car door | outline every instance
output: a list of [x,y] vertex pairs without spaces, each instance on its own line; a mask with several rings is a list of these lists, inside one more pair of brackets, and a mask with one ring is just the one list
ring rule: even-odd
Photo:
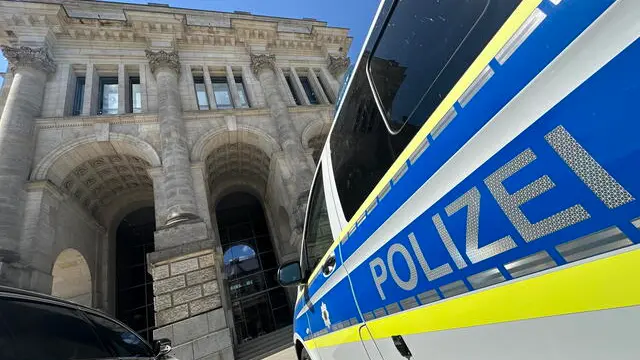
[[308,318],[309,328],[307,338],[311,340],[311,355],[323,360],[340,359],[369,359],[367,353],[359,339],[359,328],[363,323],[353,296],[350,283],[341,260],[338,243],[334,241],[341,230],[331,208],[332,200],[327,201],[327,188],[325,180],[329,179],[328,169],[324,167],[321,161],[313,183],[308,205],[302,254],[302,265],[309,277],[303,292],[304,307],[296,314],[297,320],[304,315]]
[[7,298],[0,298],[0,323],[9,335],[10,341],[0,341],[0,353],[3,359],[30,359],[53,360],[80,359],[114,359],[114,354],[106,348],[84,317],[74,307],[58,305],[52,302],[38,301],[18,296]]

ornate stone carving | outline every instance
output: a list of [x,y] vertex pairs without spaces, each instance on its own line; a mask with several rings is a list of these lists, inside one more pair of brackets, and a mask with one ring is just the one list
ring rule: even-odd
[[56,67],[54,62],[49,56],[45,48],[33,48],[21,46],[21,47],[0,46],[4,55],[8,60],[11,71],[15,71],[18,67],[26,66],[45,71],[47,73],[51,73],[55,72]]
[[350,63],[350,57],[340,56],[336,57],[330,55],[329,58],[328,69],[333,76],[337,77],[346,71]]
[[148,50],[145,50],[145,53],[150,65],[151,71],[155,74],[157,69],[163,67],[167,67],[172,70],[178,73],[180,72],[180,63],[178,53],[175,51],[171,52],[167,52],[162,50],[156,52]]
[[275,71],[275,55],[259,54],[251,54],[251,69],[257,77],[261,71],[265,69],[270,69]]

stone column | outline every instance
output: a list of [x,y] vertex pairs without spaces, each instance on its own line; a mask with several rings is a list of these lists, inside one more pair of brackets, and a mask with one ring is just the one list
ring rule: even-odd
[[162,51],[154,52],[146,50],[146,55],[149,60],[151,69],[156,78],[158,97],[158,115],[162,148],[162,161],[164,176],[164,187],[166,195],[167,218],[164,225],[171,226],[187,220],[198,219],[191,170],[185,125],[181,117],[182,113],[181,102],[178,85],[178,77],[180,66],[177,52],[168,52]]
[[270,113],[278,133],[279,141],[283,149],[285,163],[292,176],[291,181],[292,185],[289,189],[289,210],[292,216],[293,230],[301,230],[304,221],[307,193],[311,183],[314,170],[308,164],[300,138],[297,133],[288,111],[287,105],[279,89],[275,68],[275,55],[257,55],[251,54],[251,63],[252,69],[260,81]]
[[17,261],[17,251],[19,247],[21,225],[24,208],[24,185],[27,180],[31,166],[32,154],[34,146],[34,119],[41,114],[45,84],[48,74],[55,72],[55,65],[48,55],[45,48],[14,47],[2,46],[2,50],[10,65],[10,68],[14,75],[0,121],[0,272],[3,272],[3,263],[12,262],[12,258]]
[[[330,54],[328,61],[328,69],[338,82],[340,88],[344,80],[344,77],[350,63],[350,58],[343,56],[331,56]],[[339,91],[339,87],[338,89],[337,93]]]

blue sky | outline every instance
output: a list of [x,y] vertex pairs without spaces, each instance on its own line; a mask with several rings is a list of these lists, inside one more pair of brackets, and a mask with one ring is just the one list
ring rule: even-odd
[[[168,4],[173,7],[189,8],[230,12],[237,11],[247,11],[253,14],[295,18],[308,17],[327,22],[331,26],[349,28],[353,41],[349,54],[353,62],[356,59],[368,30],[380,0],[178,0],[153,0],[152,2]],[[0,71],[6,70],[6,61],[0,54]],[[119,1],[121,2],[145,4],[149,1],[131,0],[133,1]]]

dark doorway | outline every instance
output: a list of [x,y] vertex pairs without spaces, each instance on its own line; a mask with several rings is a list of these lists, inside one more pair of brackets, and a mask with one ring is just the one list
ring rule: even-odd
[[152,277],[147,271],[147,259],[146,254],[154,251],[155,214],[153,207],[145,207],[131,213],[124,218],[117,229],[116,240],[116,265],[117,273],[116,284],[117,290],[116,305],[116,317],[122,321],[147,340],[151,341],[154,327],[154,318]]
[[224,254],[224,263],[233,310],[235,329],[239,343],[245,342],[291,324],[291,311],[285,290],[277,284],[276,275],[278,266],[261,204],[256,198],[246,193],[237,192],[226,196],[217,204],[216,216]]

